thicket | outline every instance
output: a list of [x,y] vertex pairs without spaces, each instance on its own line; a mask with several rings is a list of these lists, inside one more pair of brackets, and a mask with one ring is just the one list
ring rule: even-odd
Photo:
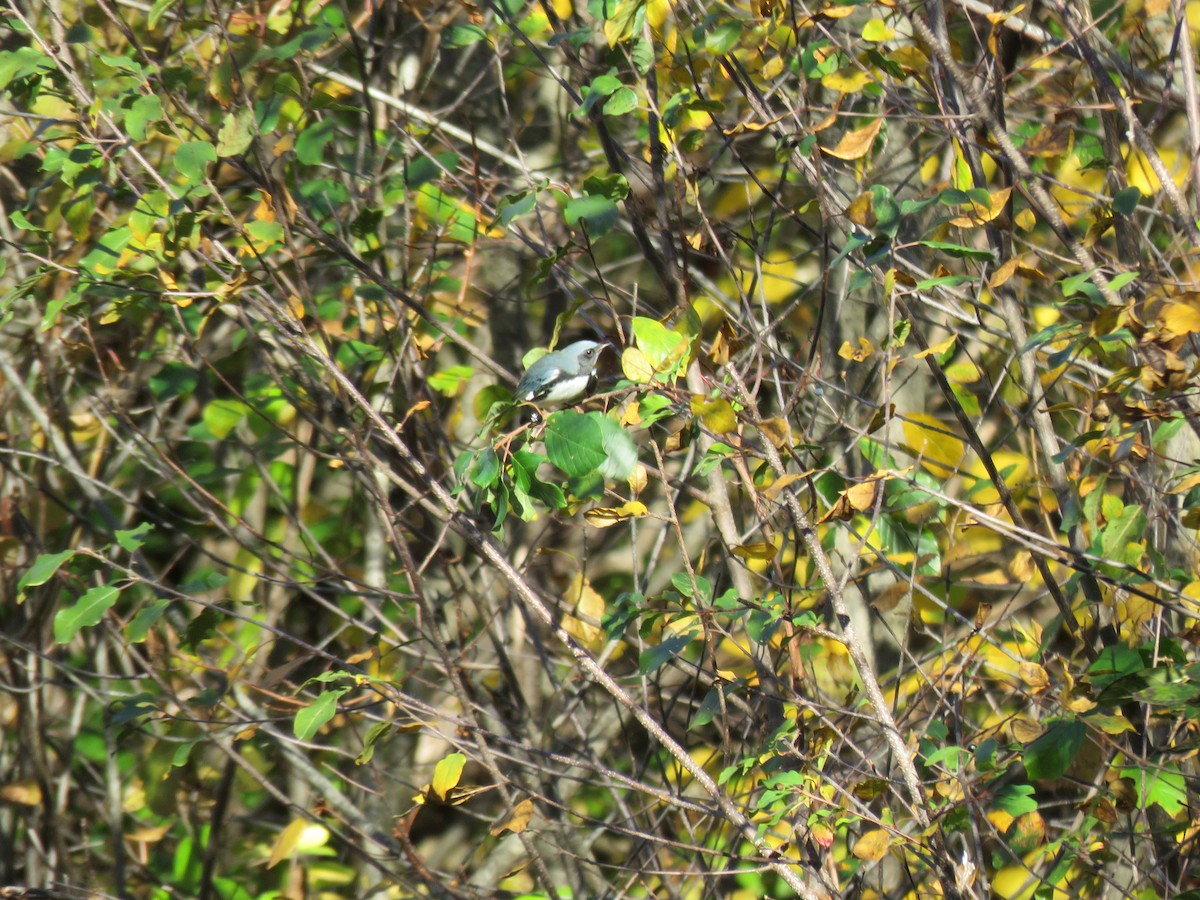
[[[189,0],[4,0],[0,68],[0,704],[0,883],[119,897],[1200,897],[1197,805],[1200,470],[1196,398],[1200,2],[1048,0],[1007,8],[978,0],[754,3],[648,0],[238,4]],[[529,350],[601,335],[612,343],[595,398],[536,418],[507,402]]]

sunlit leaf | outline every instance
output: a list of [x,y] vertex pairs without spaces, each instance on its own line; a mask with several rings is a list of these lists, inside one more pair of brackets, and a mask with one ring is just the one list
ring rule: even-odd
[[458,786],[466,761],[466,756],[461,753],[451,753],[437,762],[431,786],[434,794],[441,799],[445,800],[450,790]]

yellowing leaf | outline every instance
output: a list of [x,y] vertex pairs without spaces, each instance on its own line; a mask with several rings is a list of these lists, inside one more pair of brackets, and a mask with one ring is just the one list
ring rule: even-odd
[[870,71],[857,66],[853,66],[830,73],[822,77],[821,82],[825,88],[845,94],[857,93],[874,80],[874,77]]
[[158,826],[145,826],[137,828],[130,832],[126,832],[124,837],[128,840],[144,843],[155,843],[163,839],[170,830],[174,827],[172,822],[169,821]]
[[905,438],[912,452],[917,455],[924,469],[939,477],[948,477],[958,470],[964,458],[964,442],[951,431],[948,425],[929,415],[920,413],[913,413],[907,416],[902,425]]
[[760,433],[769,440],[778,449],[791,446],[792,442],[790,425],[785,419],[777,417],[762,421],[757,427]]
[[[781,476],[769,485],[762,493],[763,497],[768,500],[773,502],[788,487],[794,483],[801,480],[804,476],[799,474],[789,473]],[[1200,478],[1200,474],[1196,477]]]
[[749,561],[756,561],[769,562],[774,559],[779,549],[769,542],[760,542],[752,544],[732,546],[732,551],[736,556]]
[[927,71],[929,61],[927,56],[916,46],[909,45],[900,47],[887,53],[887,58],[898,65],[903,69],[918,74],[923,74]]
[[861,860],[871,862],[878,862],[886,855],[890,845],[890,837],[887,831],[883,829],[874,829],[863,834],[855,843],[852,849],[853,856]]
[[42,793],[36,779],[24,779],[9,783],[0,788],[0,799],[8,803],[24,806],[36,807],[42,804]]
[[288,858],[294,853],[307,826],[307,821],[301,818],[295,818],[281,831],[272,846],[267,868],[271,868]]
[[882,119],[877,119],[866,126],[848,132],[843,135],[835,148],[823,150],[829,155],[839,159],[850,161],[858,159],[866,155],[870,150],[882,126]]
[[[568,613],[563,616],[562,626],[565,631],[590,649],[598,649],[604,639],[604,633],[599,624],[605,613],[606,607],[604,598],[592,587],[580,571],[572,580],[565,595],[566,603],[578,616]],[[638,506],[643,506],[638,501],[631,502]]]
[[989,193],[989,203],[986,205],[972,201],[970,210],[964,215],[956,217],[950,220],[951,225],[968,228],[977,226],[992,221],[1000,215],[1004,210],[1012,192],[1012,186]]
[[648,483],[648,473],[646,467],[642,464],[638,462],[635,466],[630,476],[627,480],[631,491],[636,495],[645,489]]
[[648,512],[647,506],[639,501],[630,501],[619,507],[598,507],[587,510],[584,515],[588,523],[598,528],[604,528],[627,520],[631,518],[645,516]]
[[836,501],[819,521],[820,524],[832,520],[844,521],[851,519],[856,514],[872,510],[875,505],[880,485],[891,476],[877,475],[840,492]]
[[520,834],[526,829],[533,815],[534,807],[531,799],[526,798],[517,804],[510,815],[503,821],[490,828],[491,836],[497,836],[505,831],[509,831],[515,834]]
[[610,48],[627,40],[632,36],[638,12],[645,6],[645,0],[619,0],[611,15],[604,23],[604,34]]
[[1049,278],[1035,266],[1029,264],[1020,257],[1013,257],[1008,260],[995,271],[989,281],[989,287],[994,289],[1003,285],[1015,275],[1019,275],[1024,278],[1034,280],[1045,281]]
[[856,363],[865,361],[875,353],[876,349],[870,341],[863,337],[858,337],[859,345],[857,349],[853,348],[848,340],[844,341],[838,352],[839,357]]
[[445,800],[448,792],[458,785],[467,757],[461,753],[451,753],[438,762],[436,766],[432,783],[432,790],[440,799]]
[[[1127,158],[1126,170],[1129,187],[1137,187],[1144,197],[1153,197],[1161,190],[1162,184],[1146,156],[1140,150],[1134,149]],[[1173,150],[1163,148],[1158,154],[1165,168],[1176,186],[1182,188],[1187,175],[1186,156]]]
[[653,379],[654,370],[644,352],[636,347],[626,347],[622,353],[621,361],[622,371],[626,378],[633,382],[640,384],[647,384]]
[[1039,664],[1032,662],[1024,661],[1019,664],[1018,672],[1022,681],[1036,693],[1046,689],[1049,685],[1049,678],[1045,669]]
[[951,348],[957,339],[957,335],[952,335],[947,339],[929,347],[925,350],[916,353],[913,357],[914,360],[922,359],[928,356],[940,356]]
[[699,419],[705,428],[716,434],[723,434],[735,431],[737,426],[737,420],[736,415],[730,403],[723,398],[709,398],[695,394],[691,399],[691,410],[694,416]]
[[870,42],[883,42],[892,39],[895,35],[894,31],[882,18],[872,18],[863,26],[862,33],[863,39]]
[[1182,336],[1188,334],[1200,332],[1200,303],[1196,302],[1199,298],[1193,297],[1182,302],[1174,303],[1163,308],[1158,315],[1158,325],[1161,330],[1175,336]]

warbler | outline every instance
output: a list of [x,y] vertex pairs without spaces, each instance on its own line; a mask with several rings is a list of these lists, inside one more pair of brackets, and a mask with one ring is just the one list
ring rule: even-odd
[[574,404],[594,389],[597,381],[595,368],[601,352],[609,345],[582,339],[559,350],[547,353],[532,364],[521,377],[513,396],[517,403],[531,403],[545,407],[559,407]]

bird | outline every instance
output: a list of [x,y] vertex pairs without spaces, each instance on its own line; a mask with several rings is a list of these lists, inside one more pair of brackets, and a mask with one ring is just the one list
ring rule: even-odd
[[574,404],[593,390],[597,382],[596,365],[601,352],[609,345],[589,340],[581,340],[568,345],[560,350],[549,352],[534,362],[521,377],[513,396],[516,403],[530,403],[545,407],[560,407]]

